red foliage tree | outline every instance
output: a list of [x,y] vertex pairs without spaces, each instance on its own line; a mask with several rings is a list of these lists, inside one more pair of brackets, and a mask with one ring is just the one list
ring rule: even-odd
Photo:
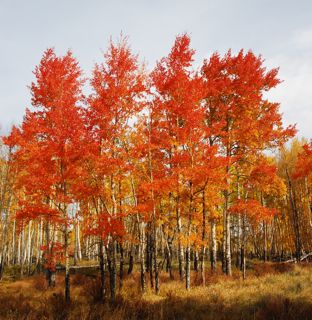
[[[32,105],[36,109],[32,111],[27,110],[22,126],[18,128],[14,128],[10,136],[6,139],[6,143],[16,147],[15,158],[19,170],[18,185],[22,186],[28,200],[22,203],[22,209],[17,216],[32,218],[44,217],[46,219],[47,256],[51,256],[52,241],[50,237],[49,224],[56,222],[64,233],[65,279],[65,293],[66,301],[70,302],[69,257],[69,227],[70,220],[68,206],[76,200],[71,187],[77,183],[77,171],[78,165],[84,157],[84,148],[85,127],[82,115],[82,110],[79,105],[83,99],[81,90],[83,82],[81,78],[81,71],[77,62],[70,51],[65,56],[57,57],[53,49],[47,49],[34,73],[37,81],[31,84]],[[52,264],[48,260],[48,265]]]

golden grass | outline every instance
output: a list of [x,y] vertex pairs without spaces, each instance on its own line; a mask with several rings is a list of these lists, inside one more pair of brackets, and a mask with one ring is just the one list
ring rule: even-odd
[[[123,288],[119,292],[115,303],[95,303],[89,295],[91,282],[95,285],[94,279],[79,275],[72,275],[72,303],[70,307],[66,307],[63,301],[63,279],[62,275],[57,275],[57,286],[53,289],[46,289],[42,284],[42,275],[10,283],[6,282],[0,284],[0,319],[126,319],[193,319],[211,319],[252,320],[271,319],[299,320],[312,319],[312,267],[295,266],[286,268],[272,264],[265,265],[257,264],[247,280],[242,279],[237,270],[231,279],[220,274],[212,276],[207,273],[207,287],[196,285],[188,293],[184,287],[184,283],[177,280],[169,281],[169,277],[164,272],[161,276],[161,291],[159,295],[155,295],[152,289],[148,286],[147,294],[141,295],[139,285],[139,274],[135,273],[125,278]],[[199,283],[196,273],[192,273],[193,283]],[[268,273],[261,276],[256,268],[262,269]]]

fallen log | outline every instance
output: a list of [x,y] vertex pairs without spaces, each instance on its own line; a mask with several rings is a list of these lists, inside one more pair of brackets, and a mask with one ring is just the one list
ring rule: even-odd
[[[311,252],[309,253],[308,253],[304,255],[300,258],[300,262],[306,259],[311,256],[312,256],[312,252]],[[296,258],[292,259],[291,259],[284,262],[285,263],[287,263],[296,262],[294,263],[298,262]]]
[[[70,270],[81,269],[95,268],[99,268],[101,266],[97,265],[82,265],[80,266],[70,266],[69,268]],[[65,266],[61,265],[57,265],[56,268],[56,270],[65,270]]]

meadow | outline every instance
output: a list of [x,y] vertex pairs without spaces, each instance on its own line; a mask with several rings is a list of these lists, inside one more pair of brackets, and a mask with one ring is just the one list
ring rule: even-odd
[[[64,279],[61,273],[56,274],[56,288],[47,288],[45,278],[43,274],[12,281],[8,276],[0,285],[0,319],[79,319],[83,320],[92,319],[151,319],[155,320],[170,319],[187,319],[250,320],[272,319],[302,320],[312,318],[312,267],[308,264],[299,265],[279,263],[248,262],[247,279],[243,280],[238,270],[233,270],[232,277],[225,276],[219,269],[218,274],[213,276],[208,272],[206,276],[206,287],[202,286],[195,271],[192,275],[192,287],[191,291],[186,291],[184,282],[177,280],[169,280],[168,275],[164,273],[160,275],[161,287],[160,295],[156,295],[149,286],[147,292],[142,295],[138,283],[139,272],[135,271],[126,277],[123,283],[123,287],[119,289],[115,302],[111,303],[109,299],[103,302],[99,302],[99,282],[96,278],[96,272],[79,272],[71,276],[72,294],[72,302],[68,307],[65,303],[63,293]],[[178,272],[173,275],[178,279]],[[14,272],[11,269],[11,277]]]

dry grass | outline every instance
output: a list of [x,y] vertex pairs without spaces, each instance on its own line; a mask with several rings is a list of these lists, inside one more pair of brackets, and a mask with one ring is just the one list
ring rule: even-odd
[[[194,286],[190,292],[185,291],[184,284],[177,280],[169,281],[169,277],[164,272],[161,276],[161,293],[157,297],[149,287],[145,295],[141,295],[139,285],[139,274],[135,273],[125,279],[123,289],[119,291],[116,302],[112,304],[107,301],[103,303],[95,302],[98,294],[98,282],[93,278],[77,274],[72,276],[72,292],[73,300],[69,308],[64,303],[62,286],[64,281],[61,275],[57,275],[57,286],[53,289],[45,289],[42,275],[14,282],[0,283],[0,319],[144,319],[189,319],[252,320],[272,319],[299,320],[312,319],[312,266],[305,267],[289,265],[265,264],[257,263],[249,271],[249,278],[245,281],[241,279],[239,272],[235,270],[233,278],[224,277],[220,272],[214,276],[207,273],[207,287],[202,287],[198,276],[194,273],[192,277]],[[179,279],[176,273],[174,279]]]

